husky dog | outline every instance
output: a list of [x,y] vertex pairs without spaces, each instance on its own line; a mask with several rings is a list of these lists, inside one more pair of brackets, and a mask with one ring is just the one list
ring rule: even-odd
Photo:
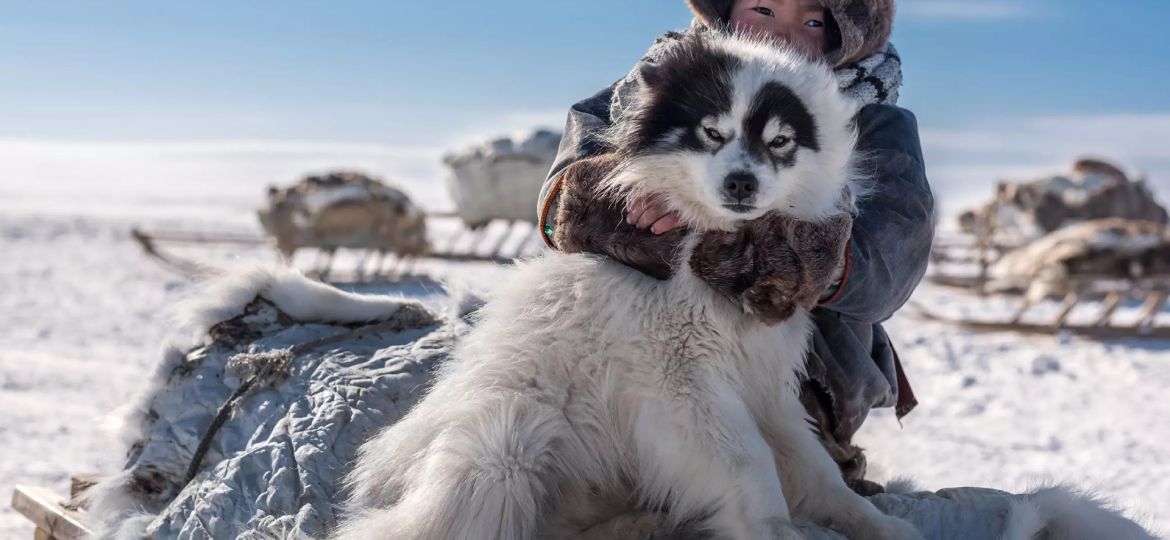
[[[350,479],[352,512],[337,532],[340,537],[416,540],[574,538],[585,528],[634,507],[666,511],[668,525],[696,524],[719,539],[799,538],[792,518],[827,525],[855,539],[921,538],[908,523],[884,515],[845,485],[838,469],[814,437],[796,391],[810,332],[810,314],[801,308],[781,324],[768,326],[697,278],[685,263],[669,280],[659,281],[606,258],[580,254],[552,253],[520,264],[483,307],[478,323],[439,374],[428,395],[409,414],[364,445]],[[829,68],[769,44],[738,36],[706,33],[694,36],[642,72],[642,95],[612,134],[622,162],[603,182],[618,193],[660,195],[694,231],[729,230],[774,210],[809,221],[839,214],[850,183],[856,106],[841,96]],[[698,238],[691,232],[677,256],[688,259]]]

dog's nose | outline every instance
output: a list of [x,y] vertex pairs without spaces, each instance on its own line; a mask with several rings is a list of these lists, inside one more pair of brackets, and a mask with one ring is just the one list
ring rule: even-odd
[[759,182],[755,175],[747,172],[733,172],[725,177],[723,184],[723,188],[724,196],[728,199],[736,202],[740,202],[749,199],[755,195],[758,189]]

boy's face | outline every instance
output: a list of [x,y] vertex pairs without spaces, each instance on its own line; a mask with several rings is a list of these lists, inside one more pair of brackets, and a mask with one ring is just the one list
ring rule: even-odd
[[730,22],[736,29],[749,33],[762,34],[776,38],[792,46],[812,59],[817,60],[825,56],[826,40],[825,10],[818,0],[735,0],[730,15]]

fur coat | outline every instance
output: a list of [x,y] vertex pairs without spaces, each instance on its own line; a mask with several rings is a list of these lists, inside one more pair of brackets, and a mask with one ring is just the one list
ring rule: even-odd
[[[855,62],[880,51],[890,38],[895,11],[894,0],[821,0],[821,2],[832,15],[841,33],[841,45],[839,49],[829,53],[828,60],[836,68]],[[686,0],[698,22],[709,27],[718,26],[725,23],[734,0]]]

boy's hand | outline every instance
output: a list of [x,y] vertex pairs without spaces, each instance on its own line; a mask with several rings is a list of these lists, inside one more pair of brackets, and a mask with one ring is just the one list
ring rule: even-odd
[[707,232],[695,248],[690,261],[692,271],[714,288],[741,304],[744,310],[768,324],[777,324],[789,318],[798,307],[808,309],[815,307],[830,285],[837,279],[844,262],[846,245],[851,234],[852,218],[849,214],[842,214],[820,222],[801,222],[773,212],[743,226],[738,232]]
[[649,228],[652,233],[659,235],[681,227],[686,226],[676,212],[672,212],[660,198],[651,196],[642,196],[629,199],[626,206],[626,222],[640,229],[645,229]]
[[[628,222],[627,204],[598,188],[603,180],[620,165],[621,159],[611,153],[580,160],[566,168],[562,176],[553,240],[559,250],[570,253],[585,252],[605,255],[658,279],[668,279],[675,271],[675,254],[686,233],[685,229],[666,221],[658,226],[658,232],[648,231]],[[648,212],[644,202],[640,208],[639,219]],[[659,215],[650,225],[668,218]]]

